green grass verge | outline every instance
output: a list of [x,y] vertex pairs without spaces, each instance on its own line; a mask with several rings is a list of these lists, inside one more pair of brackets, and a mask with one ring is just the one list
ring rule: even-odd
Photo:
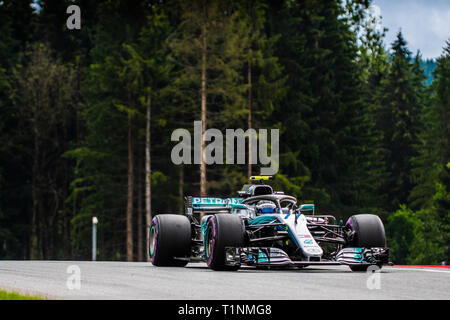
[[23,295],[18,293],[5,291],[4,290],[0,290],[0,300],[46,300],[48,299],[39,296]]

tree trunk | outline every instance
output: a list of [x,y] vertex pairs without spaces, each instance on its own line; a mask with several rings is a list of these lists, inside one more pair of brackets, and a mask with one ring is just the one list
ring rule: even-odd
[[[251,61],[249,57],[248,64],[247,76],[248,78],[248,87],[249,85],[248,92],[248,129],[252,129],[252,76]],[[252,141],[251,137],[249,137],[248,142],[248,172],[247,174],[249,178],[252,174],[252,162],[253,162],[251,149],[252,151]],[[250,51],[250,56],[251,54],[251,49]]]
[[134,160],[132,142],[132,125],[131,116],[129,116],[128,121],[128,187],[127,204],[126,227],[126,241],[127,261],[133,261],[133,205],[134,171]]
[[204,4],[204,17],[202,29],[202,64],[201,87],[201,112],[202,130],[201,151],[202,155],[202,159],[200,167],[200,196],[206,196],[207,191],[205,154],[205,141],[204,136],[206,129],[206,100],[207,96],[206,89],[206,65],[207,49],[206,26],[206,4]]
[[147,261],[150,261],[149,252],[149,237],[151,221],[152,217],[151,212],[151,143],[151,108],[151,98],[149,93],[147,99],[146,122],[146,133],[145,156],[145,201],[146,223],[146,249]]
[[40,198],[38,194],[38,190],[39,186],[38,179],[40,173],[39,170],[39,144],[37,124],[35,122],[34,127],[34,148],[32,174],[32,219],[31,224],[30,259],[32,260],[40,258],[38,251],[40,247],[39,244],[39,227],[38,229],[39,221],[39,204]]
[[[74,255],[76,251],[76,250],[73,245],[70,245],[71,233],[71,219],[72,219],[76,216],[77,212],[77,195],[76,192],[73,196],[72,209],[71,218],[70,216],[66,223],[66,227],[68,234],[68,238],[69,242],[68,243],[69,251],[67,252],[69,255],[70,259],[74,259]],[[74,170],[74,177],[77,178],[78,176],[78,160]]]
[[37,258],[36,254],[37,252],[37,231],[38,233],[37,224],[37,194],[36,177],[34,173],[33,172],[32,185],[32,210],[31,227],[30,248],[30,260],[33,260]]
[[137,220],[137,245],[138,257],[138,261],[143,261],[143,221],[142,198],[142,180],[140,179],[142,172],[142,161],[141,154],[139,151],[138,170],[138,177],[137,182],[138,188],[137,211],[138,215]]

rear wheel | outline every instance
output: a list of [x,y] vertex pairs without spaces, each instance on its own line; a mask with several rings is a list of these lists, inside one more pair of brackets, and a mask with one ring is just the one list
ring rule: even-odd
[[[362,214],[356,215],[350,217],[345,226],[350,229],[352,234],[347,245],[348,247],[367,248],[384,248],[386,245],[385,229],[381,219],[377,215],[369,214]],[[367,271],[369,265],[356,265],[350,267],[352,271]]]
[[245,229],[241,217],[236,215],[228,214],[216,214],[208,220],[207,228],[204,241],[207,264],[212,270],[237,270],[240,266],[229,266],[225,265],[225,251],[226,247],[240,247],[244,246],[244,235]]
[[189,219],[185,216],[172,214],[162,214],[153,218],[150,229],[149,242],[149,254],[152,264],[156,266],[185,266],[189,261],[191,250],[190,246],[191,242],[191,227]]

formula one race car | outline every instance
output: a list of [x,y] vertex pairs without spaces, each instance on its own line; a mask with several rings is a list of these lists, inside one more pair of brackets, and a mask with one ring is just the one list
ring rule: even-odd
[[153,266],[185,266],[188,262],[203,261],[214,270],[237,270],[243,265],[267,268],[276,267],[305,267],[311,265],[347,265],[354,271],[366,271],[370,265],[380,267],[389,261],[389,250],[386,246],[385,231],[382,221],[377,215],[361,214],[351,216],[345,225],[341,221],[338,225],[334,216],[328,215],[316,215],[314,204],[298,204],[296,198],[280,192],[274,192],[271,186],[263,183],[269,177],[251,177],[252,184],[244,185],[237,198],[185,197],[185,215],[169,214],[159,214],[152,219],[149,238],[149,253]]

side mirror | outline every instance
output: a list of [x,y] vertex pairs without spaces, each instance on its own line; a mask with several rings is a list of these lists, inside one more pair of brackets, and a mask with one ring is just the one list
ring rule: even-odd
[[244,198],[246,198],[250,196],[251,194],[249,192],[245,191],[238,191],[238,196]]
[[301,204],[299,209],[301,213],[307,212],[311,211],[314,216],[315,207],[314,204],[303,204],[302,206]]

